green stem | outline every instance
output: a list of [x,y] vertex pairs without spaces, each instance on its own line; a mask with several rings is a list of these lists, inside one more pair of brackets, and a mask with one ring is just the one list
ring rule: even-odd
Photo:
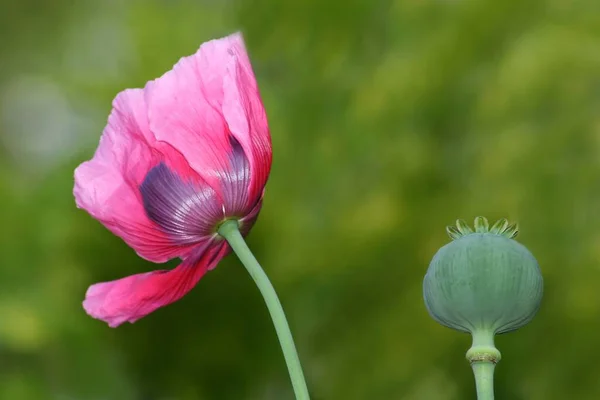
[[229,220],[222,223],[217,232],[226,239],[229,244],[249,273],[258,287],[265,301],[273,322],[284,356],[292,383],[296,399],[301,400],[309,400],[309,394],[295,345],[282,306],[274,289],[267,276],[248,247],[239,230],[238,222],[233,220]]
[[488,362],[473,362],[472,367],[474,374],[476,383],[477,399],[480,400],[494,400],[494,384],[493,379],[495,364]]
[[476,385],[477,397],[478,400],[494,400],[494,387],[493,378],[496,363],[501,360],[501,353],[495,348],[494,341],[494,332],[482,330],[472,332],[473,340],[473,345],[467,352],[466,357],[470,362],[474,373]]

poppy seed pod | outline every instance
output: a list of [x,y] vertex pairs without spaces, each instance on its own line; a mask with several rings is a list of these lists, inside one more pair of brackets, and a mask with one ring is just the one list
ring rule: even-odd
[[543,279],[536,259],[525,247],[513,239],[518,233],[517,225],[509,225],[506,220],[500,220],[490,228],[487,220],[482,217],[476,217],[474,231],[462,221],[457,221],[456,227],[448,227],[447,231],[453,240],[438,251],[433,258],[424,279],[423,287],[425,304],[430,315],[441,324],[454,329],[475,334],[479,332],[488,332],[493,335],[515,330],[530,322],[539,308],[543,292]]

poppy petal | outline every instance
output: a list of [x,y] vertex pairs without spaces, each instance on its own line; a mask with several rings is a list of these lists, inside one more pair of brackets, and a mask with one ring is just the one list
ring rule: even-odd
[[224,78],[223,86],[224,96],[222,107],[224,117],[231,133],[241,145],[250,163],[251,177],[249,188],[249,207],[253,206],[261,195],[268,178],[272,160],[271,140],[266,113],[260,95],[257,84],[246,50],[243,39],[239,33],[230,37],[230,50],[231,57],[227,66],[227,73]]
[[165,306],[180,299],[191,290],[208,270],[213,268],[228,251],[228,246],[223,242],[216,244],[207,240],[202,249],[198,249],[199,258],[191,257],[172,270],[161,270],[138,274],[114,281],[95,284],[89,287],[83,305],[84,309],[90,316],[108,323],[110,327],[116,327],[125,322],[132,323],[161,307]]
[[150,129],[157,140],[167,143],[182,154],[194,170],[210,185],[216,190],[220,190],[219,182],[230,168],[229,156],[231,152],[230,135],[219,105],[223,96],[222,82],[224,66],[229,58],[226,38],[204,43],[195,55],[181,58],[172,69],[159,78],[148,83],[144,89],[148,108],[148,116]]
[[199,243],[215,235],[215,222],[225,219],[222,201],[211,187],[201,182],[184,181],[178,174],[167,167],[163,162],[149,171],[140,187],[145,211],[149,218],[153,221],[176,243],[182,245]]
[[89,161],[82,163],[75,171],[75,179],[74,194],[77,206],[84,209],[115,234],[120,237],[142,257],[155,262],[163,262],[184,254],[187,250],[173,245],[173,241],[162,232],[147,218],[141,199],[139,185],[153,164],[164,157],[149,146],[147,140],[150,136],[145,115],[145,106],[142,90],[135,89],[122,92],[114,99],[113,107],[94,157]]

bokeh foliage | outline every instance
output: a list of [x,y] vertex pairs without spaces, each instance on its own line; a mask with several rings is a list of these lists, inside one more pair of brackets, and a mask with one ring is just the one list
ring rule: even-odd
[[280,294],[290,320],[314,399],[402,399],[445,400],[474,398],[473,379],[464,355],[470,344],[468,336],[441,327],[428,317],[421,296],[422,279],[431,256],[448,241],[443,228],[459,217],[471,220],[476,215],[517,220],[523,229],[519,239],[538,257],[546,283],[543,305],[532,325],[496,340],[504,358],[496,370],[498,399],[599,399],[600,322],[600,4],[595,1],[348,0],[148,1],[4,1],[0,1],[0,266],[0,399],[124,399],[145,400],[196,399],[292,399],[291,390],[272,326],[257,290],[236,259],[230,256],[182,300],[135,323],[113,330],[85,315],[80,304],[88,285],[159,267],[146,262],[75,205],[71,194],[73,168],[92,154],[117,91],[139,86],[165,72],[182,56],[193,53],[202,41],[243,30],[269,116],[274,148],[274,163],[263,210],[249,241]]

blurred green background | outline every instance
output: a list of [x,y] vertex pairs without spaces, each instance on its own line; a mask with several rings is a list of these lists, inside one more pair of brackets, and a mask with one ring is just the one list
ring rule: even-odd
[[239,262],[230,255],[184,299],[141,320],[113,329],[87,316],[80,305],[88,285],[160,267],[138,258],[124,243],[73,204],[73,168],[92,156],[117,91],[141,86],[170,68],[180,57],[194,53],[202,42],[242,29],[270,119],[275,160],[262,212],[248,241],[278,290],[290,321],[314,400],[418,399],[429,400],[474,399],[473,375],[464,355],[470,344],[469,337],[438,325],[427,315],[421,296],[422,277],[433,254],[448,241],[444,228],[458,218],[472,219],[478,215],[519,221],[520,239],[538,258],[545,278],[545,297],[539,315],[524,329],[497,338],[503,358],[496,372],[497,399],[600,399],[600,133],[600,3],[594,0],[498,1],[438,0],[309,0],[83,1],[1,0],[0,9],[0,399],[83,400],[292,399],[292,392],[273,328],[258,291]]

